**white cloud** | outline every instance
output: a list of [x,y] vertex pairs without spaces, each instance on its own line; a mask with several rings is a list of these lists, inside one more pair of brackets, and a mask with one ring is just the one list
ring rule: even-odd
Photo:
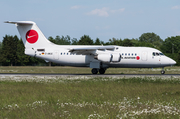
[[97,9],[90,11],[92,12],[86,13],[89,15],[96,15],[104,17],[108,17],[109,16],[108,11],[109,9],[105,7],[101,9]]
[[176,5],[178,6],[173,6],[172,9],[180,9],[180,5]]
[[102,17],[107,17],[112,13],[119,13],[124,12],[125,8],[123,8],[115,10],[110,10],[110,9],[106,7],[102,7],[104,8],[92,10],[91,12],[87,13],[87,15],[96,15]]
[[71,9],[77,9],[81,8],[81,6],[75,5],[76,6],[72,6]]

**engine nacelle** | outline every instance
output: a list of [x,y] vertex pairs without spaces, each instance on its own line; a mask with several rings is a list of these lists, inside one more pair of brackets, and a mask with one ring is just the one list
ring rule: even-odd
[[117,54],[112,54],[112,62],[120,62],[121,60],[121,56],[118,52]]
[[98,55],[94,57],[96,59],[103,62],[111,62],[112,60],[112,55],[110,54],[98,54]]
[[33,57],[35,56],[35,51],[32,49],[25,49],[25,54]]
[[120,62],[121,60],[121,55],[118,53],[114,54],[99,54],[96,56],[94,58],[100,61],[105,62]]

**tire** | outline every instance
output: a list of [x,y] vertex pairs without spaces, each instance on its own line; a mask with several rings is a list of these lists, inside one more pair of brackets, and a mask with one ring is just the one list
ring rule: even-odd
[[99,68],[99,73],[102,74],[106,73],[105,72],[105,69],[101,68],[100,70]]
[[91,70],[92,74],[97,74],[98,73],[98,69],[94,68]]
[[161,74],[165,74],[165,71],[163,70],[162,69]]

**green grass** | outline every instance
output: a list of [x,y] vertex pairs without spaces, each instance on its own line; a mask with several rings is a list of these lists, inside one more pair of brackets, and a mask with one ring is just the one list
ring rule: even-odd
[[[0,69],[0,73],[52,73],[50,74],[56,73],[73,74],[91,74],[91,69],[89,68],[70,67],[56,66],[57,67],[40,66],[12,66],[14,67],[8,66],[1,66]],[[160,71],[163,69],[161,68],[153,68],[155,69],[147,68],[114,68],[108,68],[105,74],[160,74]],[[180,67],[167,67],[165,68],[166,74],[180,74]]]
[[40,80],[38,79],[27,79],[13,80],[9,79],[5,80],[0,80],[0,118],[43,118],[76,118],[81,119],[88,118],[92,119],[101,118],[144,118],[179,118],[180,114],[180,79],[171,77],[167,79],[157,78],[120,78],[98,77],[66,77],[62,78],[48,79],[45,78]]

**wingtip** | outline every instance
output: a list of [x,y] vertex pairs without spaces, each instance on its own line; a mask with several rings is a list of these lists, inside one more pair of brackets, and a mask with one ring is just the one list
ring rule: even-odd
[[11,21],[4,21],[4,23],[9,23]]

